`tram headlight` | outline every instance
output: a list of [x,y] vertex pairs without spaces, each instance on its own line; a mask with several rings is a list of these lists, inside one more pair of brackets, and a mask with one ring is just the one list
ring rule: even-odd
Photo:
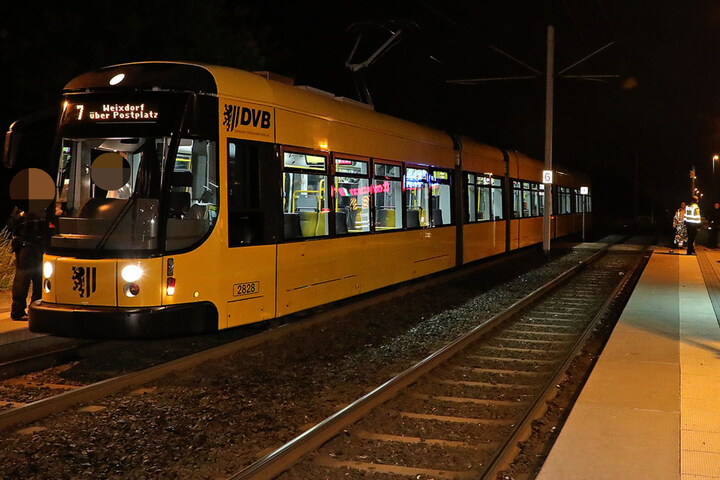
[[43,284],[43,286],[45,293],[50,293],[51,289],[51,283],[49,278],[45,278]]
[[137,265],[127,265],[122,269],[121,274],[123,280],[127,282],[132,283],[136,282],[142,275],[142,269]]
[[53,265],[50,261],[46,261],[43,266],[43,274],[46,279],[50,278],[52,276],[53,272]]

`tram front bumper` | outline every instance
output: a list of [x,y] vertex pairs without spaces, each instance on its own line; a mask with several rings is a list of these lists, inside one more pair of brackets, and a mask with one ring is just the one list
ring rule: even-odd
[[127,308],[69,305],[49,303],[38,300],[31,304],[28,310],[30,332],[45,333],[58,336],[76,338],[97,338],[118,339],[141,338],[159,338],[198,334],[213,332],[218,330],[218,311],[212,303],[208,302],[152,307],[131,307]]

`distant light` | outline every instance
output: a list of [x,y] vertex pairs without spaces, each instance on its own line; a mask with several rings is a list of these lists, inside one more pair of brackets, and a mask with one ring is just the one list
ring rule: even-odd
[[125,78],[125,74],[122,73],[115,76],[110,80],[109,84],[113,86],[120,84]]

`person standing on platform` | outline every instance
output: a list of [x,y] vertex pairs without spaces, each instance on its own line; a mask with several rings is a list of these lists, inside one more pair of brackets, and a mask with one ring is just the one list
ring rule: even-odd
[[686,245],[687,239],[687,230],[685,224],[685,210],[687,206],[685,202],[681,202],[681,207],[677,210],[673,219],[673,227],[675,230],[675,234],[673,243],[675,247],[682,247]]
[[708,221],[709,237],[709,248],[716,249],[718,240],[718,231],[720,228],[720,202],[715,202],[713,208],[707,217]]
[[15,254],[16,264],[16,273],[13,281],[11,315],[12,320],[21,321],[27,320],[26,312],[28,291],[32,282],[32,294],[31,298],[33,302],[41,298],[42,292],[41,288],[42,282],[42,262],[46,229],[46,223],[43,218],[34,213],[22,211],[16,206],[9,223],[12,234],[12,249]]
[[686,207],[685,218],[685,222],[688,234],[687,247],[687,255],[695,255],[695,246],[694,244],[698,229],[701,223],[701,215],[698,203],[698,197],[694,195],[692,204]]

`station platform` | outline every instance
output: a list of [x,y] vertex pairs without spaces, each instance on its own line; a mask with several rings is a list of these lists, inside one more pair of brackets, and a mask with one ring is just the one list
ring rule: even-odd
[[720,478],[720,251],[697,246],[697,256],[687,256],[685,251],[656,247],[609,340],[562,428],[536,480],[620,480],[625,479],[680,480],[707,480]]
[[[44,335],[32,334],[28,329],[28,321],[15,321],[10,318],[12,298],[10,291],[0,291],[0,346],[6,344],[40,337]],[[28,297],[27,304],[30,305],[30,297]]]

